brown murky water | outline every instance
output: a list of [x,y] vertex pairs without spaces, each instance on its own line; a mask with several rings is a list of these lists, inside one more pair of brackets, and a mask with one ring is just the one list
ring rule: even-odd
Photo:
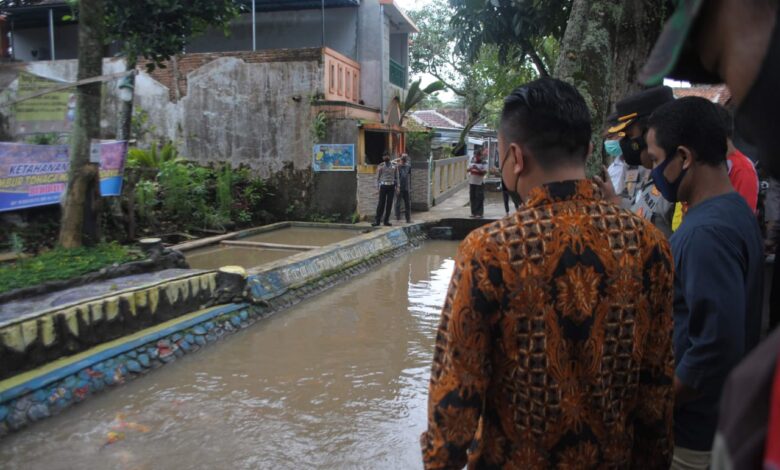
[[[0,440],[0,467],[7,469],[156,469],[160,468],[323,469],[420,469],[419,435],[425,428],[429,369],[438,317],[454,264],[455,242],[427,242],[424,246],[365,275],[254,326],[225,341],[169,365],[12,436]],[[124,421],[136,424],[125,428],[125,440],[103,446],[120,413]]]
[[243,241],[248,241],[296,245],[322,246],[343,241],[361,234],[361,230],[341,229],[330,229],[303,227],[291,227],[255,235],[240,239]]
[[256,248],[232,247],[220,245],[196,249],[185,253],[186,258],[191,268],[208,270],[217,269],[221,267],[230,265],[241,266],[247,269],[300,253],[300,251],[286,250],[277,250]]

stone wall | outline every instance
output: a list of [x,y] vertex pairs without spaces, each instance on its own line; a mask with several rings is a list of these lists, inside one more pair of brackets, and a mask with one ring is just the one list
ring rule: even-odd
[[[314,173],[312,191],[309,207],[312,212],[326,216],[333,216],[337,214],[343,220],[348,220],[357,210],[356,194],[357,190],[357,173],[353,171],[325,172]],[[353,144],[357,147],[359,128],[359,121],[351,119],[335,119],[328,122],[327,133],[324,142],[334,144]],[[359,149],[355,148],[356,156]]]
[[375,215],[378,202],[378,192],[376,184],[376,175],[367,173],[357,173],[357,206],[360,216],[364,219],[368,219],[373,220]]
[[432,199],[430,179],[431,177],[429,161],[426,160],[412,161],[412,184],[411,193],[412,209],[415,211],[428,211],[432,205]]
[[56,359],[80,352],[96,345],[171,319],[198,309],[212,298],[216,288],[216,273],[186,275],[141,289],[132,289],[73,304],[67,304],[42,312],[0,323],[0,379],[5,378]]

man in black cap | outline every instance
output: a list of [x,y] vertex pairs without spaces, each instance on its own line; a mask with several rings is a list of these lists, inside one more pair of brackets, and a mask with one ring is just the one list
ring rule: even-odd
[[[675,100],[671,88],[663,86],[639,92],[616,103],[617,124],[607,130],[608,134],[621,136],[620,145],[623,160],[631,167],[638,168],[638,189],[630,203],[630,210],[654,224],[667,238],[671,236],[674,205],[663,198],[650,177],[652,162],[648,154],[646,141],[647,119],[653,111],[664,104]],[[616,193],[609,178],[598,178],[597,181],[605,195],[615,204],[621,205],[621,198]]]
[[[733,103],[737,106],[735,125],[737,134],[757,147],[760,162],[776,177],[780,176],[780,124],[776,115],[780,107],[780,94],[776,89],[780,81],[780,5],[774,0],[677,0],[675,9],[640,76],[640,81],[647,85],[659,84],[666,77],[700,83],[726,83],[731,91]],[[773,380],[780,383],[780,367],[780,328],[754,350],[732,374],[724,389],[720,418],[713,453],[712,468],[761,468],[764,464],[780,466],[780,462],[771,462],[769,453],[764,463],[765,446],[768,452],[770,443],[766,441],[768,417],[772,405],[771,392]],[[771,311],[780,311],[780,263],[776,257],[772,286]]]

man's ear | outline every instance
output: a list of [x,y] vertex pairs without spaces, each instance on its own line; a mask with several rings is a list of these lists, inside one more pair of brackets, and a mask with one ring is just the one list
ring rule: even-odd
[[683,146],[679,146],[676,151],[680,154],[681,159],[682,163],[682,169],[687,170],[693,163],[693,154],[691,150],[687,147]]
[[518,144],[512,143],[510,146],[510,153],[514,158],[513,174],[518,175],[522,173],[526,166],[525,158],[527,158],[522,149]]
[[592,142],[590,142],[588,146],[587,152],[585,157],[585,161],[587,161],[591,156],[593,152],[594,146]]

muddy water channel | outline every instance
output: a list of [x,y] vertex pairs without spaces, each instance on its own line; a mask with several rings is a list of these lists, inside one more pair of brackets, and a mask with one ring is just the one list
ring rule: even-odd
[[424,246],[373,271],[258,324],[207,349],[184,358],[20,432],[0,441],[0,467],[7,469],[51,469],[264,468],[275,469],[420,468],[419,436],[425,426],[429,370],[436,328],[452,269],[456,242],[427,242]]

